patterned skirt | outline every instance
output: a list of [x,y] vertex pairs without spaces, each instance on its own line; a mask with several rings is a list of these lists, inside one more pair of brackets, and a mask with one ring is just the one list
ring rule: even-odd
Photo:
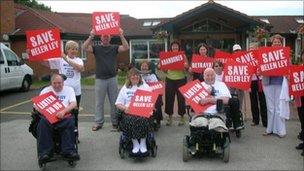
[[145,138],[147,135],[150,129],[149,128],[149,119],[143,117],[126,114],[124,114],[122,115],[121,128],[124,133],[125,133],[128,138],[132,139],[136,139]]

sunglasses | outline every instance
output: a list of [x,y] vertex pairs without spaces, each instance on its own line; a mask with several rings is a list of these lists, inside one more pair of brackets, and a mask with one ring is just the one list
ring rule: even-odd
[[216,65],[213,67],[221,67],[223,66]]

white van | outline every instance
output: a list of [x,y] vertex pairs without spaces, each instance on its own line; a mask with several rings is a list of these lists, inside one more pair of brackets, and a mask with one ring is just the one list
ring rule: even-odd
[[1,72],[0,91],[6,90],[8,89],[19,88],[23,91],[27,91],[29,90],[32,83],[33,70],[21,60],[18,57],[13,51],[2,43],[0,43],[0,66]]

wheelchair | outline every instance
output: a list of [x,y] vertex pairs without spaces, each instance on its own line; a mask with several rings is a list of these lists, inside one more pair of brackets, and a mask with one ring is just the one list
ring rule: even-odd
[[[190,120],[189,118],[190,135],[185,135],[183,138],[183,161],[186,162],[193,156],[199,157],[203,155],[216,156],[220,156],[225,163],[229,162],[230,146],[230,142],[231,142],[228,130],[225,123],[225,119],[224,115],[220,115],[221,113],[219,112],[219,115],[203,114],[203,115],[190,116],[189,112],[190,108],[187,108],[188,113]],[[223,108],[222,100],[218,100],[217,106],[218,112]],[[213,124],[211,126],[211,120]]]
[[234,132],[235,132],[236,137],[239,138],[241,137],[241,130],[245,129],[244,128],[244,125],[243,116],[240,110],[239,111],[240,105],[240,103],[236,94],[232,94],[232,98],[229,99],[228,104],[229,105],[225,105],[224,108],[227,118],[227,125],[229,129],[229,131]]
[[161,120],[163,119],[162,110],[163,101],[162,100],[162,95],[159,95],[156,101],[155,106],[156,109],[153,111],[152,120],[152,125],[153,129],[155,132],[159,130],[158,129],[161,127]]
[[[122,131],[121,126],[121,122],[123,118],[124,112],[123,112],[119,110],[115,113],[117,113],[118,125],[118,130],[121,131],[119,141],[119,154],[121,159],[125,159],[126,157],[130,157],[134,159],[142,159],[146,157],[151,156],[155,158],[157,154],[157,149],[158,147],[156,143],[155,136],[153,132],[149,132],[146,137],[147,152],[145,153],[140,153],[136,154],[132,153],[133,145],[131,138],[130,138]],[[153,118],[152,116],[149,120],[149,126],[152,127],[153,125]]]
[[[57,160],[60,159],[64,160],[68,162],[69,166],[74,167],[75,167],[77,163],[76,162],[75,160],[67,158],[61,156],[61,139],[59,130],[55,128],[53,128],[53,145],[54,143],[53,151],[54,155],[53,156],[52,155],[50,160],[43,162],[39,160],[38,151],[38,140],[36,141],[37,147],[37,151],[38,165],[41,170],[45,170],[46,168],[46,163],[52,162]],[[34,109],[32,110],[31,117],[32,119],[29,127],[29,131],[37,140],[37,127],[41,118],[42,117],[40,113]],[[75,134],[75,147],[77,154],[78,152],[78,146],[77,139],[78,133],[76,129],[74,130]],[[76,112],[76,108],[74,111],[74,109],[70,112],[73,114]]]

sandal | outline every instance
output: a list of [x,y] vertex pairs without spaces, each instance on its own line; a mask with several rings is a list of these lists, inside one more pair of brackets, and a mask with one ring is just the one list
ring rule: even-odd
[[102,126],[100,125],[95,125],[93,126],[92,127],[92,131],[96,131],[102,128]]
[[265,132],[261,135],[266,136],[271,135],[273,133],[269,133]]

